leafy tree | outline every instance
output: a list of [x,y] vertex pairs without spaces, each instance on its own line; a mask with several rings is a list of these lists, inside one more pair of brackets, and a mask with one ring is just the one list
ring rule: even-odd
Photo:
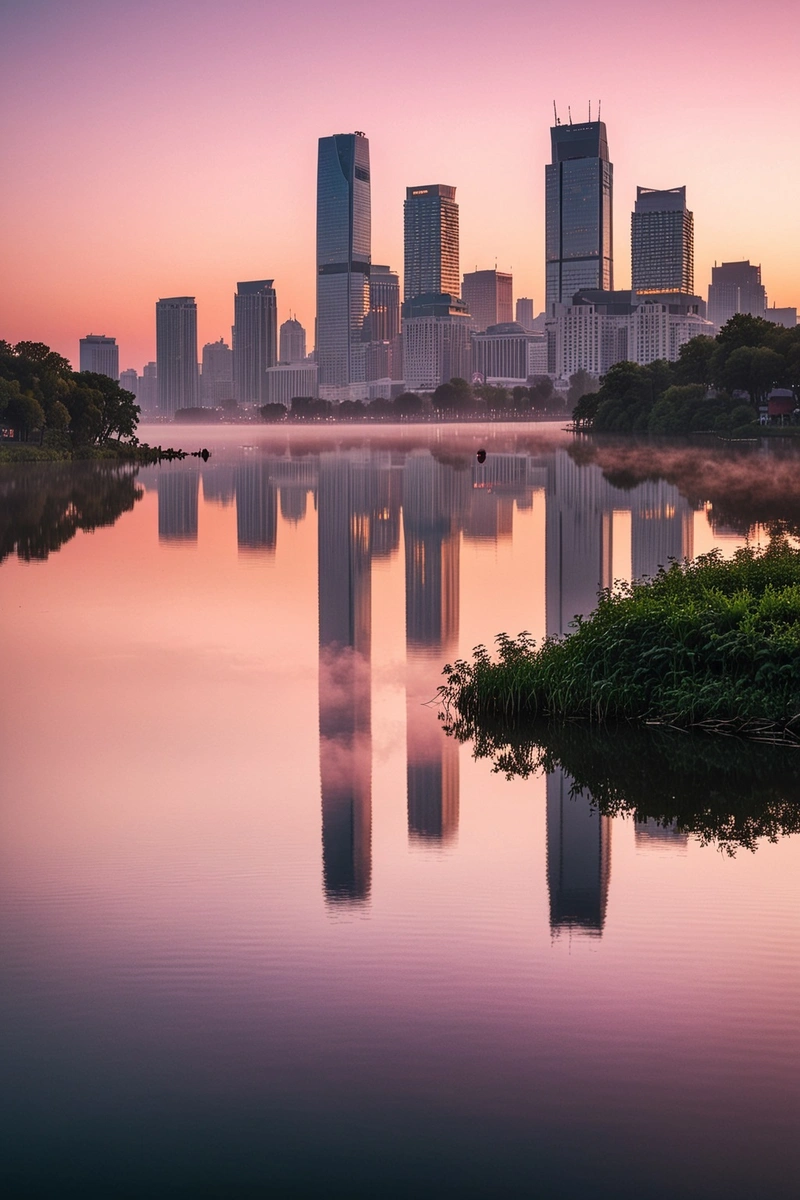
[[731,353],[721,370],[721,380],[729,390],[747,391],[753,404],[763,401],[784,373],[785,365],[781,356],[769,348],[752,346],[740,346]]
[[411,416],[420,414],[423,410],[424,404],[422,397],[416,393],[408,392],[404,392],[395,399],[394,404],[394,409],[399,416]]
[[680,348],[678,361],[675,365],[674,370],[676,382],[682,385],[696,384],[708,388],[712,381],[712,360],[717,343],[713,337],[701,335],[690,340]]
[[47,414],[47,428],[55,430],[65,432],[69,429],[71,419],[69,411],[64,403],[57,399],[49,408]]
[[455,376],[450,382],[439,385],[433,393],[433,406],[437,411],[455,413],[468,411],[475,405],[472,390],[466,380]]
[[583,368],[570,376],[569,387],[567,397],[569,407],[574,408],[582,397],[588,393],[596,392],[598,387],[598,380]]
[[600,401],[600,397],[598,392],[590,392],[584,394],[579,400],[573,409],[573,418],[576,428],[584,428],[591,427],[597,412]]
[[278,403],[269,403],[260,407],[260,412],[261,416],[264,421],[273,423],[285,420],[287,415],[287,409],[285,405]]
[[512,389],[511,398],[511,406],[515,412],[520,413],[531,410],[531,397],[529,388],[521,385],[517,385]]
[[529,388],[529,395],[532,408],[541,410],[546,409],[548,404],[552,399],[555,390],[552,381],[549,376],[535,376]]

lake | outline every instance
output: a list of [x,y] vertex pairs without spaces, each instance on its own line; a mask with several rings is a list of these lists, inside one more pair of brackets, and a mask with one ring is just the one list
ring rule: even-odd
[[[211,459],[120,470],[94,464],[0,467],[2,758],[0,1066],[3,1093],[0,1184],[13,1197],[334,1197],[794,1198],[800,1165],[800,837],[790,830],[800,803],[794,752],[682,735],[679,741],[631,733],[589,743],[577,729],[550,764],[510,778],[443,731],[436,698],[443,665],[504,633],[560,636],[613,580],[652,575],[672,558],[766,542],[777,528],[800,533],[800,458],[782,446],[654,446],[572,439],[552,425],[142,429],[143,440],[212,449]],[[592,775],[624,797],[630,811],[598,809]]]

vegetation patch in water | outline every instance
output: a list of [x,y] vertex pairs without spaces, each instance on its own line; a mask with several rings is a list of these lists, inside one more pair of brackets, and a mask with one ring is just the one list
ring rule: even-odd
[[538,648],[527,633],[515,639],[501,633],[494,660],[483,645],[475,649],[472,662],[461,660],[444,668],[446,681],[440,691],[446,714],[457,720],[531,722],[538,718],[580,720],[601,724],[620,722],[655,723],[800,742],[800,552],[778,538],[765,550],[742,548],[727,562],[718,551],[661,570],[655,578],[601,592],[597,609],[588,619],[575,618],[574,631],[563,639],[546,639]]

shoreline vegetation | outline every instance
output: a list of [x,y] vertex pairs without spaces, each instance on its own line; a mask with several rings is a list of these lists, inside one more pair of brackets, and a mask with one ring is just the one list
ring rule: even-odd
[[655,578],[600,592],[597,610],[586,618],[575,617],[573,632],[561,639],[545,639],[539,648],[527,632],[515,638],[499,634],[496,659],[482,645],[475,648],[472,661],[460,660],[443,668],[446,682],[438,690],[447,727],[460,735],[479,737],[484,726],[522,732],[541,720],[552,723],[581,722],[588,726],[643,725],[725,734],[800,747],[800,552],[779,535],[762,551],[745,546],[725,561],[718,550],[661,570]]

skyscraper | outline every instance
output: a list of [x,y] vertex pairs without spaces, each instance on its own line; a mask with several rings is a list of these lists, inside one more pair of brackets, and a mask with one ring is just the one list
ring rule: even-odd
[[200,397],[202,406],[214,408],[233,398],[233,356],[230,348],[221,337],[218,341],[204,345],[202,353],[202,371],[200,381]]
[[196,406],[198,397],[197,318],[197,309],[194,297],[174,297],[160,299],[156,305],[156,343],[159,409],[162,414],[171,414],[179,409]]
[[751,265],[748,259],[744,261],[723,263],[712,268],[712,279],[708,294],[708,318],[719,331],[733,315],[743,313],[764,318],[766,314],[766,292],[761,280],[761,265]]
[[398,275],[387,266],[372,264],[369,283],[370,291],[369,324],[368,331],[370,341],[389,341],[400,332],[400,292]]
[[157,364],[152,361],[144,365],[142,374],[139,378],[138,400],[143,412],[155,412],[158,407],[158,387]]
[[513,280],[511,274],[491,269],[465,273],[463,279],[462,296],[473,319],[473,327],[482,333],[491,325],[513,323]]
[[515,321],[527,332],[533,331],[534,327],[534,318],[533,299],[525,297],[521,297],[516,300],[515,315]]
[[130,392],[135,396],[138,396],[139,386],[139,380],[137,372],[134,368],[128,368],[120,373],[119,381],[122,388]]
[[80,371],[87,371],[105,375],[115,380],[119,380],[119,354],[115,338],[102,335],[90,334],[80,340]]
[[306,331],[300,322],[294,318],[290,318],[280,326],[280,339],[279,362],[286,365],[303,362],[306,357]]
[[682,187],[666,190],[657,190],[637,187],[637,198],[631,220],[632,272],[632,288],[638,294],[694,293],[694,236],[693,213],[686,208],[686,188]]
[[[341,389],[362,381],[364,359],[362,343],[363,326],[369,307],[369,283],[371,252],[371,219],[369,142],[362,132],[320,138],[318,147],[317,208],[317,309],[316,350],[321,394],[326,397],[326,389]],[[328,398],[343,398],[341,392],[333,392]]]
[[233,354],[234,389],[237,403],[243,405],[262,404],[266,402],[266,370],[277,363],[277,301],[272,279],[237,283],[237,292],[234,298]]
[[404,210],[404,300],[408,301],[421,295],[446,294],[456,297],[460,295],[459,240],[459,210],[455,198],[456,188],[445,184],[407,188]]
[[576,292],[583,288],[613,290],[613,255],[612,200],[613,167],[609,160],[605,122],[597,121],[580,124],[558,125],[551,127],[552,162],[546,166],[546,307],[548,316],[553,316],[555,304],[569,303]]

